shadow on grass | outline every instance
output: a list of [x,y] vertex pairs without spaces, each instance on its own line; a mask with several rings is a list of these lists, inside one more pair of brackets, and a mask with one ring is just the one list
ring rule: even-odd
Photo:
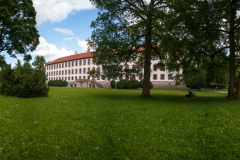
[[129,93],[128,90],[124,91],[111,93],[107,93],[95,94],[91,96],[95,98],[110,100],[113,101],[125,100],[126,101],[138,101],[147,102],[149,101],[159,103],[166,102],[175,103],[180,104],[178,103],[185,104],[189,104],[206,103],[204,104],[211,103],[221,103],[231,102],[233,101],[226,98],[227,94],[216,93],[212,92],[204,91],[196,92],[196,97],[189,98],[185,97],[187,93],[186,91],[173,90],[171,91],[162,91],[160,92],[156,91],[151,93],[152,97],[153,98],[143,98],[139,97],[142,93],[138,91],[129,91]]

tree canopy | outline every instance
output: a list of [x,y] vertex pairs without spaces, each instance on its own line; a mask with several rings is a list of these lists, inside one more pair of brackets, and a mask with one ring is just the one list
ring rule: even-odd
[[27,56],[27,52],[33,51],[37,46],[39,43],[39,36],[38,31],[35,26],[36,24],[36,13],[32,0],[0,0],[0,53],[4,51],[6,51],[10,56],[15,57],[17,53],[18,54],[22,54],[26,56]]
[[[150,68],[152,56],[160,55],[158,47],[160,43],[160,39],[158,35],[161,30],[161,21],[164,17],[166,13],[166,4],[165,0],[151,0],[149,3],[144,0],[114,0],[110,1],[106,0],[89,0],[100,10],[95,21],[92,22],[91,26],[94,30],[91,37],[93,43],[89,43],[93,48],[97,48],[94,56],[97,65],[102,65],[104,73],[107,77],[112,78],[123,75],[128,76],[127,74],[135,73],[139,73],[139,68],[144,66],[144,82],[141,97],[151,97],[150,92]],[[126,67],[122,71],[122,67],[126,66],[128,62],[132,61],[136,62],[136,68],[130,69]]]

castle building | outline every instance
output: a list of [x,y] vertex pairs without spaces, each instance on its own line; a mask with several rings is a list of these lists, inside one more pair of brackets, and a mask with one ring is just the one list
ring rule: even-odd
[[[92,52],[87,52],[78,54],[76,51],[75,54],[57,59],[45,65],[45,70],[47,77],[47,81],[52,80],[66,80],[68,83],[68,87],[94,88],[110,88],[110,80],[99,76],[95,78],[90,77],[87,73],[92,70],[97,70],[101,72],[103,67],[97,65],[93,63],[93,59]],[[153,84],[153,88],[185,88],[185,85],[176,86],[174,79],[175,76],[182,73],[182,70],[180,69],[176,72],[169,72],[165,69],[161,70],[157,67],[157,63],[160,61],[156,59],[151,61],[151,76],[150,80]],[[131,69],[135,66],[134,62],[128,62],[125,68]],[[131,77],[137,80],[142,80],[143,76],[133,75]],[[119,81],[120,79],[119,77],[114,80]],[[125,77],[121,77],[124,79]]]

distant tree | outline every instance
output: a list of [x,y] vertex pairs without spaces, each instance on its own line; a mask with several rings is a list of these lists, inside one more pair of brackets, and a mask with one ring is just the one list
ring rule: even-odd
[[32,64],[35,68],[36,69],[41,71],[45,71],[45,67],[46,61],[44,57],[45,56],[41,56],[37,55],[35,58],[35,60]]
[[240,11],[240,2],[236,0],[220,0],[216,1],[202,0],[203,1],[195,0],[188,1],[184,0],[169,0],[168,3],[169,9],[169,15],[164,23],[166,29],[170,33],[163,36],[162,42],[162,46],[171,46],[169,50],[173,57],[183,56],[184,52],[188,54],[190,58],[193,57],[201,57],[206,56],[210,58],[214,64],[214,57],[222,52],[229,53],[228,66],[229,66],[228,93],[228,98],[232,99],[236,99],[240,98],[240,88],[233,89],[236,87],[240,87],[235,85],[236,79],[240,79],[236,77],[236,56],[240,50],[240,16],[236,13]]
[[32,0],[0,0],[0,55],[2,51],[6,51],[10,56],[15,57],[16,57],[16,54],[23,54],[28,61],[30,58],[27,53],[32,51],[36,48],[39,43],[39,36],[38,31],[35,26],[36,24],[36,12],[33,6],[33,4]]
[[[130,78],[129,76],[134,73],[139,73],[140,67],[144,67],[144,82],[141,97],[151,97],[150,90],[150,72],[151,58],[157,56],[161,58],[159,46],[161,40],[159,34],[162,30],[161,21],[165,18],[166,10],[166,0],[152,0],[148,3],[144,0],[89,0],[100,10],[98,16],[94,22],[92,22],[91,27],[94,28],[91,38],[92,43],[88,43],[92,48],[96,48],[96,52],[94,54],[94,58],[97,65],[102,65],[104,73],[103,74],[110,78],[113,78],[124,75]],[[122,70],[121,62],[125,66],[131,61],[136,62],[136,68],[130,69],[127,68]]]

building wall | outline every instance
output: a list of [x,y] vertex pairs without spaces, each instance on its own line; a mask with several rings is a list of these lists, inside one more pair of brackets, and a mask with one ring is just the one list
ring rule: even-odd
[[[59,80],[59,79],[68,81],[69,83],[72,82],[76,81],[80,79],[89,79],[87,78],[93,79],[86,73],[89,71],[93,69],[97,70],[99,68],[101,72],[103,67],[93,64],[92,59],[92,57],[88,57],[86,58],[79,59],[75,60],[72,60],[64,62],[60,62],[55,64],[46,65],[46,70],[45,70],[47,77],[47,81],[50,80]],[[171,79],[176,75],[182,73],[182,72],[181,68],[178,72],[171,73],[173,72],[168,72],[168,70],[161,70],[158,68],[154,68],[154,67],[158,62],[158,60],[152,60],[151,67],[151,75],[150,80],[153,84],[154,88],[171,88],[175,87],[176,88],[180,86],[175,86],[175,80]],[[104,88],[109,88],[110,84],[108,80],[106,79],[101,79],[101,77],[96,77],[95,80],[103,85]],[[128,63],[129,69],[131,69],[135,65],[133,61]],[[136,74],[134,79],[139,80],[139,78]],[[86,87],[84,86],[80,86],[76,83],[76,87]],[[119,78],[117,78],[116,81],[119,81]],[[171,77],[170,75],[172,75],[172,78]]]

